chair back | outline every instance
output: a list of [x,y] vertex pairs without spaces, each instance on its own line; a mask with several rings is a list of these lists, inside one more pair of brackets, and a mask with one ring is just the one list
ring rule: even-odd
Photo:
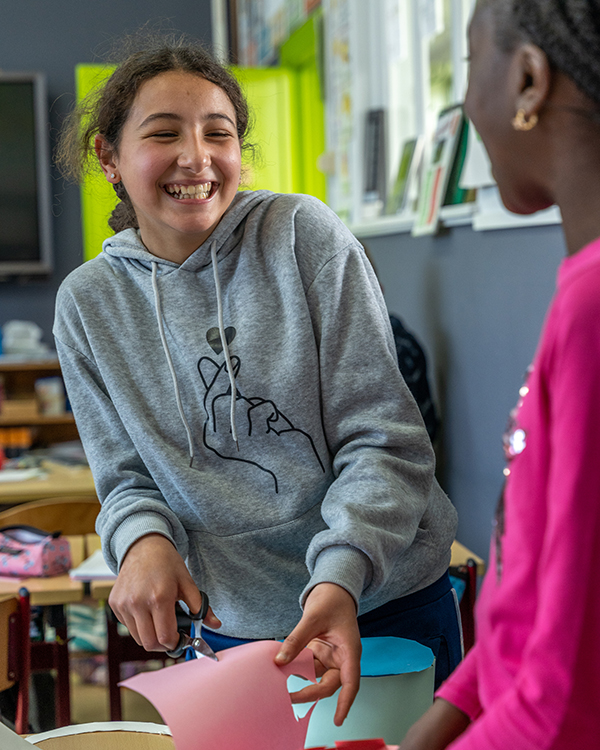
[[96,519],[101,507],[98,499],[87,497],[76,497],[72,498],[53,498],[25,503],[0,512],[0,527],[16,524],[28,525],[51,532],[60,531],[64,535],[83,535],[94,532]]
[[15,722],[15,729],[18,734],[28,733],[29,683],[31,660],[31,652],[29,631],[30,623],[30,614],[29,593],[25,588],[21,588],[18,595],[12,595],[0,597],[0,692],[18,684],[17,703]]

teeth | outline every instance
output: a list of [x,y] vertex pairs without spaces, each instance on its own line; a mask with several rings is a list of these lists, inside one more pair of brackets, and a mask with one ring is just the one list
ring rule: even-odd
[[209,197],[211,190],[211,182],[199,185],[183,185],[177,184],[166,186],[165,188],[168,193],[174,197],[180,199],[184,199],[193,197],[201,199],[205,199]]

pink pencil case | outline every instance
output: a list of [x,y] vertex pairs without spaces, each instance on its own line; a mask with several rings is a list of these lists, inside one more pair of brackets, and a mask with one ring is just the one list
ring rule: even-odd
[[58,531],[52,533],[28,526],[22,525],[0,527],[0,576],[29,577],[44,577],[65,574],[71,568],[71,557],[69,541]]

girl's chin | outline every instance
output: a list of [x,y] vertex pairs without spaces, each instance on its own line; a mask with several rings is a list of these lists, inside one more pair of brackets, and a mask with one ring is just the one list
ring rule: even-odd
[[530,215],[551,207],[555,203],[548,197],[536,196],[529,192],[525,195],[521,196],[513,191],[509,191],[499,186],[500,196],[505,208],[510,212],[519,215]]

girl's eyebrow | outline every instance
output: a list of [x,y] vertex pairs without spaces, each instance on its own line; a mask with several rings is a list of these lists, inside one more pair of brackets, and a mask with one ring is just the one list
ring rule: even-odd
[[[157,120],[166,119],[178,121],[182,121],[182,117],[178,114],[166,112],[160,112],[151,114],[143,120],[137,129],[141,129],[149,124]],[[223,119],[229,122],[235,128],[235,124],[233,121],[227,114],[218,112],[208,114],[204,118],[206,121],[219,120]]]

